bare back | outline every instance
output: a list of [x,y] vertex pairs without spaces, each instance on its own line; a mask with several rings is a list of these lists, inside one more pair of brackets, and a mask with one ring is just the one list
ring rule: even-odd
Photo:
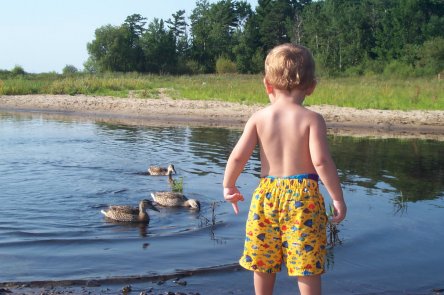
[[306,173],[316,173],[311,157],[309,144],[310,140],[310,127],[318,118],[317,114],[297,104],[278,101],[256,113],[254,117],[260,150],[261,164],[261,176],[273,176],[280,177]]
[[302,104],[306,97],[311,95],[316,87],[316,82],[314,74],[314,60],[310,52],[305,47],[289,44],[284,44],[274,48],[267,56],[265,63],[265,70],[264,85],[271,104],[253,115],[247,122],[243,132],[228,159],[224,175],[223,185],[224,189],[224,199],[232,203],[235,213],[240,212],[237,203],[245,199],[237,187],[236,182],[256,146],[260,146],[261,168],[261,176],[285,177],[297,174],[317,173],[325,186],[333,201],[334,213],[333,222],[339,222],[344,219],[347,210],[342,191],[336,167],[333,161],[328,148],[326,124],[322,116],[303,107]]

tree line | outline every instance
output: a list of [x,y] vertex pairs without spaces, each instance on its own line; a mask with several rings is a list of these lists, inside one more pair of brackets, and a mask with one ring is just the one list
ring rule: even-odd
[[318,72],[325,75],[358,75],[381,72],[412,76],[437,74],[444,70],[444,0],[326,0],[322,1],[300,0],[259,0],[254,10],[247,1],[225,0],[211,3],[207,0],[198,0],[188,19],[185,10],[179,10],[166,20],[155,18],[151,21],[139,14],[130,15],[118,26],[106,25],[96,29],[94,39],[86,45],[89,57],[84,66],[86,72],[132,72],[164,74],[237,73],[258,73],[263,71],[263,61],[268,51],[276,45],[287,41],[310,47],[317,62]]

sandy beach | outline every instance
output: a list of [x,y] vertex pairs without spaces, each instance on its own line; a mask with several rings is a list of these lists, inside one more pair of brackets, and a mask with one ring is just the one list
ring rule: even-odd
[[[252,113],[263,107],[263,105],[249,105],[217,101],[211,101],[172,99],[163,95],[157,99],[119,98],[78,95],[74,96],[64,95],[21,95],[17,96],[0,96],[0,111],[40,112],[54,115],[61,115],[98,118],[98,119],[114,121],[124,124],[147,125],[185,125],[241,128]],[[368,109],[363,110],[325,105],[307,107],[324,115],[330,134],[360,136],[400,138],[416,138],[440,140],[444,140],[444,110],[436,111],[401,111]]]

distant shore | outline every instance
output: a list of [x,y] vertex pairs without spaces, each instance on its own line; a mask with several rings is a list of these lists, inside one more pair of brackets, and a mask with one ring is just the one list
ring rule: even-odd
[[[264,105],[248,105],[219,101],[172,99],[165,96],[155,99],[121,98],[77,95],[76,96],[62,95],[19,95],[17,96],[0,96],[0,111],[29,112],[46,113],[55,116],[69,116],[92,117],[106,120],[117,121],[122,124],[145,125],[180,125],[226,127],[241,128],[252,114]],[[307,107],[324,115],[330,134],[392,138],[418,138],[440,140],[444,140],[444,111],[401,111],[368,109],[363,110],[325,105]]]

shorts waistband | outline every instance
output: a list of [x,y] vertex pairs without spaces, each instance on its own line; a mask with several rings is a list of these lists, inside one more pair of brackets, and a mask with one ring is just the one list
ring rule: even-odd
[[296,179],[300,180],[305,179],[310,179],[316,181],[320,180],[319,179],[319,176],[316,174],[311,173],[307,174],[297,174],[289,176],[280,177],[270,176],[266,176],[262,178],[274,180],[279,179]]

